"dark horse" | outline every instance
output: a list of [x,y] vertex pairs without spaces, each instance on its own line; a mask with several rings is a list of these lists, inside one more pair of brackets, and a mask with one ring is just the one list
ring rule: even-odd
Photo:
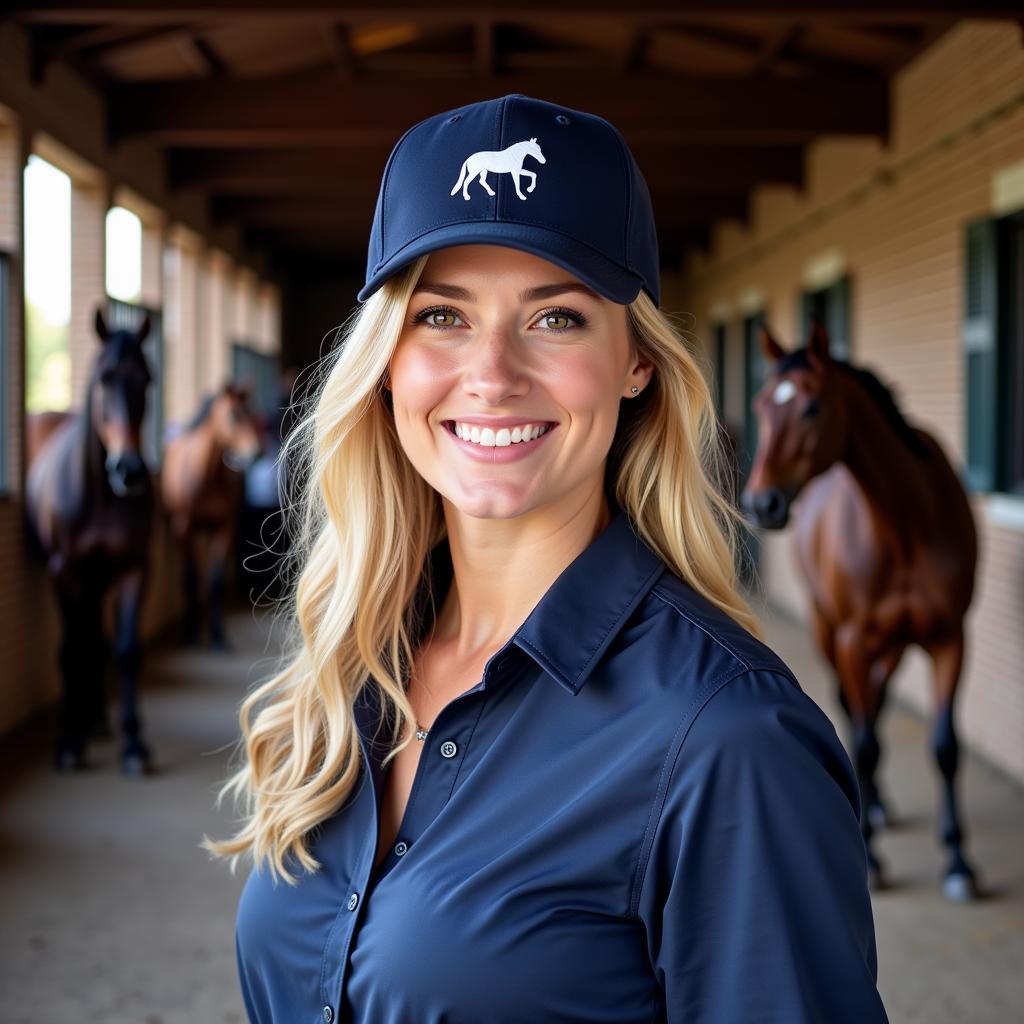
[[116,663],[120,681],[121,763],[127,774],[142,774],[150,768],[151,753],[143,740],[137,705],[137,689],[142,660],[138,620],[146,586],[155,489],[140,450],[140,432],[150,374],[141,346],[151,327],[148,315],[136,333],[126,330],[109,331],[101,312],[97,309],[94,326],[102,344],[89,379],[84,407],[76,414],[43,414],[43,429],[30,425],[26,438],[39,440],[39,450],[27,452],[26,511],[30,533],[45,555],[61,611],[63,632],[59,658],[62,680],[55,762],[59,771],[84,768],[86,741],[94,731],[106,726],[104,671],[108,647],[103,628],[103,599],[113,585],[117,594]]
[[817,644],[838,675],[840,700],[850,719],[862,801],[861,821],[873,887],[883,886],[882,867],[871,849],[872,827],[885,825],[885,810],[874,778],[880,754],[876,728],[888,682],[907,646],[918,643],[932,660],[937,709],[930,743],[943,781],[941,836],[949,852],[943,891],[949,899],[968,900],[976,895],[975,876],[963,853],[964,837],[954,792],[959,750],[954,724],[954,699],[964,656],[964,617],[972,597],[977,556],[976,530],[965,491],[936,439],[904,418],[887,387],[870,371],[830,357],[825,329],[815,322],[807,346],[787,353],[764,328],[759,341],[773,368],[754,399],[761,440],[741,500],[758,525],[776,530],[785,526],[798,493],[802,501],[793,509],[800,564],[811,592],[812,621]]
[[208,534],[206,578],[211,645],[218,650],[228,647],[223,626],[224,583],[229,555],[233,549],[245,482],[244,473],[263,452],[260,429],[249,406],[247,388],[229,381],[216,393],[207,397],[192,422],[165,446],[161,477],[163,506],[169,517],[171,531],[181,550],[185,601],[184,638],[187,643],[198,643],[200,627],[199,577],[196,544],[199,534]]

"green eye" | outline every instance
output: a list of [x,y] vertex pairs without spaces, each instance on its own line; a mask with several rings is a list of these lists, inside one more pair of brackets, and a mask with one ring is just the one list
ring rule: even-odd
[[545,316],[545,321],[548,321],[548,326],[555,330],[563,330],[566,328],[554,326],[549,322],[552,320],[560,320],[565,321],[567,326],[570,318],[561,313],[552,313]]

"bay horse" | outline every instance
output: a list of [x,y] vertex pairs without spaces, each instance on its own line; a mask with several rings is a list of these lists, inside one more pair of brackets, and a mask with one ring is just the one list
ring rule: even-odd
[[197,543],[199,535],[208,534],[206,578],[206,593],[211,647],[222,650],[228,647],[223,625],[224,587],[228,557],[233,550],[244,489],[244,473],[263,452],[261,429],[249,405],[247,388],[229,381],[217,392],[206,397],[195,417],[180,434],[166,441],[161,477],[162,502],[170,520],[171,531],[181,551],[185,608],[183,625],[185,642],[197,644],[200,632],[200,605]]
[[86,745],[91,733],[106,726],[104,675],[108,649],[103,620],[104,597],[112,587],[116,591],[117,609],[114,651],[119,678],[122,769],[129,774],[142,775],[151,769],[151,753],[143,738],[136,694],[142,665],[139,620],[149,572],[149,547],[154,516],[155,488],[140,450],[140,433],[151,376],[141,345],[151,329],[148,314],[138,329],[110,331],[99,308],[93,324],[102,344],[91,371],[83,407],[76,413],[45,413],[26,417],[27,475],[25,489],[26,525],[31,539],[45,558],[61,611],[62,635],[58,661],[62,678],[54,761],[58,771],[86,768]]
[[968,901],[977,895],[975,875],[964,854],[965,837],[954,790],[960,749],[954,725],[954,700],[964,657],[964,617],[973,596],[978,547],[975,524],[964,488],[935,437],[905,419],[890,391],[871,371],[831,357],[825,327],[813,321],[806,347],[786,352],[764,326],[758,339],[765,356],[774,364],[753,401],[759,428],[759,446],[740,502],[762,528],[781,529],[793,514],[799,563],[811,594],[811,617],[817,645],[838,674],[840,702],[850,720],[862,802],[861,822],[872,888],[885,886],[882,866],[871,848],[873,826],[884,827],[887,817],[874,777],[881,753],[876,728],[889,680],[909,644],[920,645],[932,661],[936,709],[930,745],[942,780],[941,837],[949,855],[942,889],[949,900]]

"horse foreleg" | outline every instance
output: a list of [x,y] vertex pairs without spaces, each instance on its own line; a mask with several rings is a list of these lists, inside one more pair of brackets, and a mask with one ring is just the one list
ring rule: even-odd
[[54,753],[54,765],[58,771],[69,771],[86,767],[85,750],[89,721],[89,703],[86,697],[84,670],[87,663],[86,633],[81,613],[84,605],[79,587],[72,581],[57,579],[56,586],[62,621],[62,635],[58,657],[61,680],[61,688],[58,709],[57,735]]
[[83,662],[81,669],[83,676],[83,706],[88,738],[109,738],[111,733],[107,718],[107,697],[105,683],[106,668],[109,651],[109,645],[104,632],[104,607],[105,587],[92,590],[82,604],[80,616],[83,633]]
[[524,168],[519,173],[531,176],[531,184],[527,188],[527,192],[533,192],[536,186],[537,178],[537,174]]
[[[897,667],[905,648],[900,645],[879,656],[870,664],[869,675],[873,696],[873,728],[877,736],[879,726],[879,720],[886,701],[889,680]],[[891,820],[891,811],[881,793],[881,788],[876,779],[873,798],[866,809],[873,827],[879,830],[887,826]]]
[[923,644],[933,662],[937,709],[931,740],[933,753],[942,777],[940,835],[950,855],[944,881],[944,892],[948,899],[965,902],[977,896],[975,874],[965,858],[963,850],[965,835],[958,812],[955,783],[959,760],[959,745],[954,726],[954,699],[962,667],[964,648],[962,622],[954,632],[941,641]]
[[836,663],[850,716],[855,764],[861,796],[860,824],[867,858],[870,887],[881,888],[884,884],[883,867],[872,849],[873,824],[870,809],[878,800],[875,777],[881,753],[875,726],[877,708],[870,682],[870,658],[865,649],[865,632],[858,623],[848,622],[837,628],[835,635],[835,649]]
[[210,626],[210,646],[221,651],[229,649],[224,630],[224,607],[225,585],[228,558],[232,547],[233,531],[231,526],[220,527],[211,537],[208,549],[208,591]]
[[119,677],[122,743],[121,756],[122,768],[127,774],[141,775],[150,769],[151,752],[142,739],[142,726],[137,704],[138,687],[142,664],[142,650],[139,634],[139,624],[147,574],[146,566],[141,566],[123,576],[118,588],[117,623],[115,654]]
[[487,170],[482,170],[479,175],[479,181],[489,195],[494,196],[496,193],[489,185],[486,180]]

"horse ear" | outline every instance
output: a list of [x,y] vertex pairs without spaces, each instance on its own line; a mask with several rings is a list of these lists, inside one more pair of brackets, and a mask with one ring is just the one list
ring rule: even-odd
[[777,362],[785,356],[786,352],[774,337],[769,330],[766,323],[761,323],[758,327],[758,340],[762,351],[768,360],[772,362]]
[[97,306],[95,313],[94,322],[95,330],[101,341],[105,342],[109,339],[110,334],[103,316],[101,307]]
[[829,337],[823,324],[817,317],[812,317],[809,337],[807,345],[808,360],[817,368],[830,360],[829,347]]

